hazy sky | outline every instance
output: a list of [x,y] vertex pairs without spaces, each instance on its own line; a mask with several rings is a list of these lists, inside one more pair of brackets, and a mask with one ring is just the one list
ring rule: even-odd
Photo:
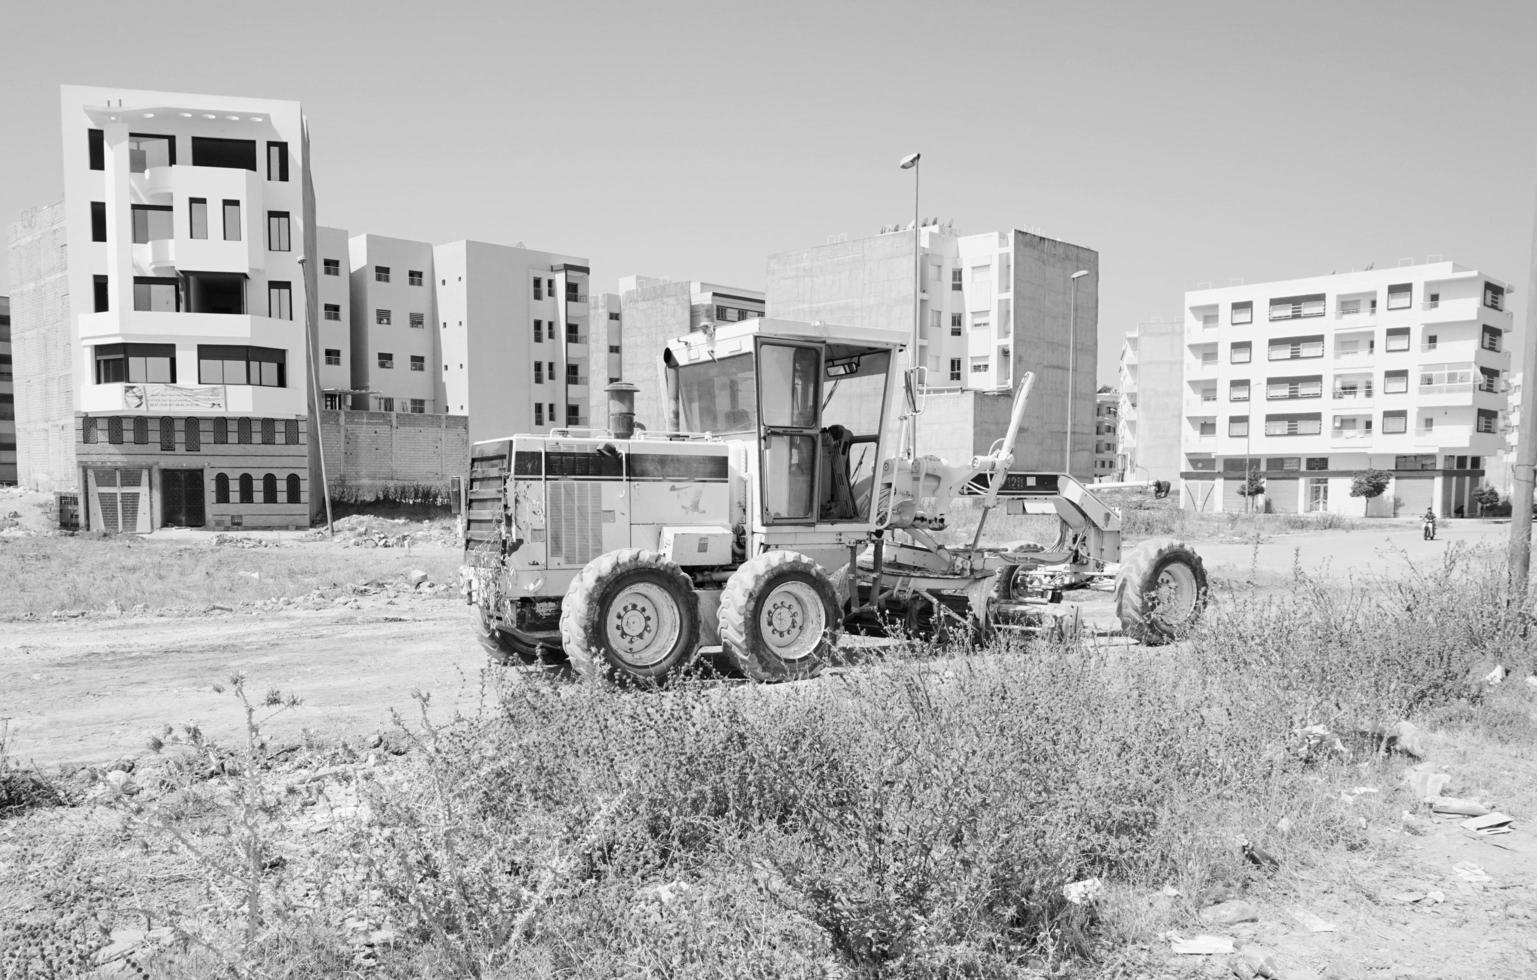
[[430,241],[477,238],[590,257],[596,290],[612,291],[619,276],[638,273],[762,288],[767,254],[873,232],[911,216],[911,175],[895,165],[906,152],[923,152],[922,213],[952,219],[963,234],[1025,226],[1101,252],[1100,379],[1113,382],[1121,335],[1143,318],[1178,315],[1186,288],[1325,273],[1437,254],[1517,283],[1516,323],[1524,323],[1537,163],[1537,2],[1480,2],[1066,2],[684,2],[287,2],[60,1],[4,4],[0,80],[8,122],[0,181],[0,225],[28,207],[61,198],[58,85],[75,83],[302,100],[309,119],[320,223]]

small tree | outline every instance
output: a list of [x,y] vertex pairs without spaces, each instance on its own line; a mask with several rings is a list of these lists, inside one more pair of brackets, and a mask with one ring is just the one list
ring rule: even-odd
[[1379,469],[1371,468],[1357,475],[1353,480],[1350,492],[1350,496],[1366,498],[1364,506],[1369,511],[1370,501],[1382,495],[1391,481],[1391,473]]
[[1472,500],[1476,504],[1481,515],[1494,508],[1498,507],[1501,501],[1500,493],[1492,487],[1486,484],[1473,493]]
[[1254,505],[1254,498],[1261,496],[1265,493],[1265,482],[1264,477],[1259,471],[1251,471],[1247,475],[1242,485],[1237,489],[1237,493],[1245,498],[1250,510]]

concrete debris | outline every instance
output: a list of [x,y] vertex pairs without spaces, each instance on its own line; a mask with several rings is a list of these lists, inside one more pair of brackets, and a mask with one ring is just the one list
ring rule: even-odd
[[425,570],[416,569],[408,573],[407,580],[411,587],[415,588],[427,582],[428,578],[428,574]]
[[1480,866],[1471,862],[1460,862],[1452,866],[1452,870],[1464,881],[1471,883],[1487,883],[1494,879]]
[[1235,948],[1233,939],[1229,937],[1202,934],[1186,939],[1176,936],[1171,939],[1171,951],[1176,954],[1185,955],[1224,955],[1233,953]]
[[1429,801],[1433,812],[1438,814],[1459,815],[1477,817],[1488,815],[1493,811],[1493,807],[1480,802],[1450,797],[1440,796]]
[[1100,896],[1103,890],[1103,883],[1097,877],[1063,885],[1062,891],[1064,898],[1070,903],[1077,905],[1091,904]]
[[1429,803],[1442,796],[1450,783],[1451,779],[1450,774],[1433,772],[1428,765],[1422,764],[1406,771],[1403,777],[1419,801]]
[[1465,829],[1486,836],[1510,833],[1512,829],[1513,817],[1496,811],[1485,815],[1471,817],[1458,825]]
[[129,772],[119,769],[114,769],[106,774],[104,778],[114,791],[126,796],[132,796],[139,794],[139,788]]
[[1501,684],[1509,674],[1509,670],[1505,666],[1497,664],[1490,673],[1483,678],[1484,683],[1492,686]]
[[1425,734],[1409,721],[1405,720],[1397,723],[1390,733],[1389,747],[1417,759],[1425,759],[1428,755],[1427,740]]
[[1291,910],[1290,914],[1302,927],[1313,933],[1337,932],[1336,924],[1322,918],[1309,910],[1298,908]]
[[1228,926],[1246,922],[1256,922],[1259,918],[1258,910],[1254,905],[1243,901],[1225,901],[1199,911],[1199,917],[1203,923],[1210,925]]

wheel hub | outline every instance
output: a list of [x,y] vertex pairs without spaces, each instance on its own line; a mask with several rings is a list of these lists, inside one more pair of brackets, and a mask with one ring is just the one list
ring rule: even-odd
[[621,638],[632,644],[643,641],[652,630],[652,616],[637,603],[632,602],[618,613],[618,628]]
[[826,617],[821,598],[812,586],[802,581],[789,581],[773,590],[765,599],[758,615],[758,629],[763,641],[773,654],[783,660],[800,660],[812,654],[821,642],[826,628]]
[[769,631],[777,638],[783,638],[800,631],[802,625],[797,610],[787,601],[781,600],[768,612],[768,619]]

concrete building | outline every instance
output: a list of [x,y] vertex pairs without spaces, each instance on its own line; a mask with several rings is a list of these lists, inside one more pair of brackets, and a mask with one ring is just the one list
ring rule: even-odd
[[636,420],[652,430],[677,430],[678,422],[668,413],[660,359],[666,343],[707,322],[724,323],[764,316],[766,311],[763,292],[697,281],[676,281],[636,275],[621,278],[618,297],[621,314],[622,341],[610,339],[610,346],[619,346],[619,377],[638,386],[635,405]]
[[589,312],[592,327],[587,372],[590,379],[589,414],[591,425],[600,427],[607,426],[608,397],[604,389],[609,384],[623,379],[623,308],[620,296],[616,293],[590,295]]
[[351,337],[351,284],[348,235],[345,230],[321,226],[317,230],[317,248],[320,258],[317,292],[316,345],[321,355],[317,363],[318,379],[324,409],[333,410],[353,407],[366,408],[366,404],[354,405],[352,382],[353,343]]
[[14,484],[18,481],[14,391],[9,298],[0,296],[0,484]]
[[440,356],[448,330],[463,330],[436,317],[437,282],[433,279],[434,247],[426,243],[363,233],[348,240],[346,273],[350,284],[350,384],[353,409],[383,412],[446,413],[446,376]]
[[1392,471],[1395,480],[1370,513],[1414,513],[1429,507],[1446,516],[1474,509],[1470,496],[1485,482],[1485,462],[1502,450],[1501,418],[1507,406],[1503,383],[1510,367],[1506,341],[1513,324],[1505,302],[1510,284],[1450,261],[1186,292],[1182,429],[1185,504],[1209,510],[1242,510],[1250,503],[1237,493],[1248,473],[1263,473],[1266,505],[1273,511],[1363,513],[1363,500],[1348,495],[1352,479],[1367,467]]
[[1124,337],[1119,366],[1120,401],[1117,416],[1118,468],[1126,480],[1166,481],[1178,487],[1182,465],[1180,432],[1183,412],[1184,320],[1170,318],[1145,320]]
[[1101,386],[1096,394],[1093,477],[1096,481],[1115,480],[1120,479],[1117,442],[1120,393],[1110,386]]
[[82,525],[94,530],[144,531],[163,526],[307,527],[312,512],[311,477],[319,458],[309,440],[314,407],[307,378],[306,310],[315,288],[299,257],[315,254],[314,198],[310,181],[307,125],[297,102],[69,86],[61,90],[64,204],[25,215],[10,237],[16,297],[16,371],[24,386],[17,418],[29,486],[81,492]]
[[[1086,480],[1093,472],[1096,391],[1098,256],[1094,250],[1019,230],[959,236],[947,225],[930,224],[919,229],[919,364],[927,369],[927,390],[975,402],[967,416],[983,422],[997,413],[981,402],[984,393],[1011,392],[1024,371],[1035,372],[1035,385],[1016,457],[1020,468],[1061,470],[1067,460],[1069,416],[1071,420],[1071,473]],[[914,237],[911,227],[892,226],[875,236],[774,255],[768,261],[767,305],[769,316],[855,326],[885,327],[911,337],[914,312]],[[955,428],[950,410],[920,416],[919,450],[956,461],[968,457],[970,444],[988,445],[1005,433],[1007,412],[993,431],[975,434]],[[1078,281],[1074,303],[1073,272],[1089,273]]]

